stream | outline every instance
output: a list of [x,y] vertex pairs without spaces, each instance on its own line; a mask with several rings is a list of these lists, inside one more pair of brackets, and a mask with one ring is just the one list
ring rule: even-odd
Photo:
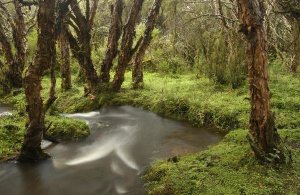
[[[168,119],[159,116],[153,113],[129,106],[121,106],[119,107],[106,107],[97,112],[70,114],[64,116],[86,120],[91,129],[91,135],[83,141],[75,143],[66,143],[54,145],[48,147],[47,151],[52,157],[52,159],[36,164],[20,164],[13,162],[0,164],[0,194],[8,195],[101,195],[127,194],[134,195],[146,194],[140,176],[149,164],[156,160],[203,150],[210,145],[215,144],[221,140],[223,136],[217,133],[212,129],[205,129],[193,127],[187,123]],[[8,110],[0,106],[0,115]],[[49,142],[44,144],[49,146]]]

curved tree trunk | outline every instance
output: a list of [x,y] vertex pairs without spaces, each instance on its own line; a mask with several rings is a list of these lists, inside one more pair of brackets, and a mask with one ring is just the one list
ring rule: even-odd
[[143,82],[143,66],[142,62],[144,58],[146,51],[150,44],[152,39],[152,33],[154,29],[157,18],[158,18],[159,12],[161,5],[162,0],[155,0],[150,11],[147,19],[146,26],[141,44],[138,50],[134,60],[132,74],[133,88],[142,88]]
[[45,114],[43,105],[43,101],[41,97],[41,92],[42,88],[41,83],[43,72],[51,67],[55,54],[55,1],[51,0],[39,0],[38,23],[38,28],[39,30],[36,55],[33,63],[29,67],[25,77],[25,91],[26,99],[28,104],[27,109],[29,120],[22,148],[18,160],[22,162],[28,162],[37,161],[43,159],[47,157],[43,152],[41,148],[41,142],[44,130],[45,130]]
[[118,64],[114,78],[112,86],[112,89],[116,92],[120,91],[122,85],[124,81],[124,77],[126,69],[134,53],[138,47],[139,43],[140,45],[140,40],[137,44],[134,49],[132,48],[134,39],[136,34],[135,28],[139,14],[140,14],[144,0],[134,0],[133,5],[130,11],[129,17],[127,22],[123,29],[122,41],[121,45],[121,49],[119,53]]
[[118,53],[118,42],[122,33],[122,22],[123,4],[123,0],[117,0],[112,8],[112,14],[111,25],[110,27],[108,40],[106,53],[103,61],[101,65],[101,69],[100,80],[103,83],[109,83],[110,79],[110,72],[111,68],[113,65],[113,61],[116,57]]
[[271,111],[270,100],[270,93],[268,85],[269,76],[268,75],[267,43],[267,38],[264,24],[265,10],[263,0],[238,0],[239,16],[241,23],[241,30],[245,35],[248,41],[247,50],[247,62],[249,83],[250,87],[251,103],[250,128],[250,135],[248,138],[252,148],[257,158],[265,160],[267,155],[271,153],[275,153],[279,139],[279,136],[275,127],[274,116]]

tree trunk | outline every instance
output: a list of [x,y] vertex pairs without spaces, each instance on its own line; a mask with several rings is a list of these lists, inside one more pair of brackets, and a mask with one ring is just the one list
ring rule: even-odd
[[8,66],[8,70],[4,70],[3,72],[4,76],[3,81],[0,83],[5,83],[5,85],[3,85],[3,89],[5,93],[9,93],[13,84],[13,77],[11,71],[16,65],[15,64],[14,56],[12,52],[12,48],[8,39],[7,36],[6,36],[2,25],[0,23],[0,43],[1,43],[5,58],[5,62]]
[[274,116],[271,111],[270,100],[270,93],[268,85],[268,79],[269,81],[268,72],[267,45],[267,38],[264,25],[265,9],[263,4],[263,0],[238,0],[239,16],[241,23],[241,27],[240,31],[245,34],[248,42],[247,47],[247,62],[249,83],[250,87],[251,103],[250,128],[250,133],[248,137],[252,148],[257,158],[265,160],[269,153],[275,153],[279,140],[279,136],[275,127],[275,121]]
[[22,162],[32,162],[44,159],[49,155],[44,154],[41,148],[41,143],[43,132],[45,129],[45,114],[43,106],[43,101],[41,97],[41,89],[42,91],[41,81],[43,73],[45,70],[50,68],[53,63],[53,57],[55,54],[55,1],[51,0],[39,0],[38,23],[38,36],[37,49],[35,58],[33,62],[28,68],[24,81],[25,81],[25,92],[27,103],[27,110],[29,118],[29,122],[27,128],[22,147],[18,160]]
[[111,68],[113,65],[113,61],[116,57],[118,53],[118,42],[122,33],[122,20],[123,4],[123,0],[116,0],[115,4],[112,9],[112,14],[111,25],[110,27],[108,41],[106,53],[103,61],[101,65],[101,69],[100,80],[103,83],[109,83],[110,79],[110,72]]
[[150,44],[152,39],[152,33],[154,29],[161,5],[162,0],[155,0],[150,11],[147,19],[146,26],[141,44],[138,50],[134,60],[132,74],[133,88],[142,88],[143,82],[143,66],[142,62],[144,58],[146,51]]
[[144,0],[134,0],[133,6],[132,7],[130,11],[129,17],[127,22],[123,29],[122,41],[121,45],[121,49],[119,53],[118,64],[114,78],[112,86],[112,89],[116,92],[120,91],[122,85],[124,81],[124,75],[129,62],[130,62],[134,53],[138,47],[140,40],[137,44],[134,49],[132,48],[134,39],[136,34],[135,27],[137,22],[138,16],[140,13]]
[[98,0],[94,0],[93,6],[91,8],[88,0],[86,2],[86,13],[85,17],[82,13],[77,1],[71,1],[72,11],[74,14],[74,16],[70,18],[74,21],[77,26],[73,25],[75,32],[77,33],[78,41],[73,36],[69,30],[68,37],[71,49],[78,61],[81,67],[84,71],[84,75],[86,80],[87,87],[86,85],[85,92],[87,94],[92,93],[96,93],[98,85],[98,81],[99,79],[96,71],[92,62],[91,53],[92,48],[91,43],[91,33],[93,22],[96,12],[97,8]]
[[91,49],[92,51],[91,44],[91,30],[89,29],[85,29],[87,30],[83,30],[81,38],[81,49],[83,52],[84,59],[83,68],[87,84],[86,93],[87,94],[92,93],[92,94],[96,92],[98,85],[98,76],[93,64],[91,56]]
[[294,20],[292,25],[294,29],[293,31],[294,39],[294,47],[293,45],[294,59],[291,68],[292,72],[296,73],[298,68],[300,64],[300,18],[295,18],[297,19],[292,19]]
[[54,47],[54,50],[51,63],[50,72],[50,80],[51,80],[49,92],[49,96],[45,104],[44,108],[44,112],[46,112],[56,100],[57,99],[56,94],[56,76],[55,72],[56,62],[56,47]]
[[25,20],[22,11],[22,6],[19,1],[20,0],[15,0],[13,1],[16,12],[16,15],[14,19],[15,24],[15,28],[13,31],[13,35],[15,47],[16,49],[15,64],[9,72],[13,75],[10,75],[14,78],[12,83],[12,87],[17,88],[21,88],[23,85],[23,80],[22,76],[25,65],[26,59],[26,33]]
[[68,91],[72,87],[71,83],[71,79],[70,62],[70,57],[69,44],[66,36],[66,32],[64,31],[62,31],[60,37],[60,43],[61,61],[61,83],[61,90],[65,92],[66,91]]
[[25,25],[24,18],[19,0],[13,0],[13,2],[16,14],[13,19],[6,8],[2,7],[8,14],[8,20],[10,25],[12,29],[13,40],[16,52],[14,56],[11,45],[8,38],[4,32],[3,26],[0,26],[0,42],[2,43],[2,47],[5,53],[6,62],[9,68],[4,72],[5,78],[5,82],[7,82],[7,91],[9,92],[11,88],[20,88],[23,86],[22,75],[25,65],[26,52],[25,29]]

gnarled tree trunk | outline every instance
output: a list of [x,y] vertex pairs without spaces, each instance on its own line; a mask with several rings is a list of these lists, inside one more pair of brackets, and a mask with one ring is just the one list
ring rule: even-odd
[[10,69],[11,75],[14,79],[12,83],[12,87],[19,88],[23,87],[23,80],[22,76],[25,65],[26,59],[26,31],[24,15],[23,15],[21,7],[22,7],[21,2],[20,4],[19,0],[14,0],[13,2],[16,11],[16,15],[14,19],[15,24],[15,28],[13,31],[13,35],[15,47],[17,52],[16,51],[15,62],[15,66],[13,66],[11,71]]
[[4,73],[5,77],[5,81],[8,83],[7,88],[8,92],[12,88],[22,88],[23,84],[22,74],[25,66],[26,50],[26,42],[25,33],[26,29],[25,26],[25,22],[21,7],[22,7],[19,0],[13,0],[12,2],[14,6],[15,12],[14,18],[2,3],[0,8],[6,13],[8,21],[12,29],[13,41],[16,50],[15,55],[10,44],[4,32],[3,26],[0,26],[0,41],[2,44],[3,49],[5,53],[6,62],[8,66],[7,70]]
[[127,22],[123,29],[122,41],[121,45],[121,49],[119,53],[118,64],[114,78],[112,86],[112,89],[117,92],[120,91],[122,85],[124,81],[124,75],[130,61],[139,44],[140,44],[140,40],[137,44],[134,49],[132,48],[134,39],[136,34],[135,27],[137,22],[138,16],[140,13],[144,0],[134,0],[133,5],[130,11],[129,17]]
[[89,0],[85,0],[86,4],[85,11],[87,12],[83,15],[77,1],[73,0],[71,1],[72,11],[75,14],[71,18],[75,24],[71,26],[74,27],[78,40],[76,40],[74,36],[68,30],[68,37],[72,52],[73,52],[79,63],[84,72],[85,79],[87,84],[85,93],[87,94],[96,92],[98,86],[98,82],[99,78],[93,64],[91,56],[92,51],[91,38],[91,33],[94,20],[99,0],[94,0],[92,5],[90,8],[90,4]]
[[113,65],[113,61],[116,57],[118,53],[118,42],[122,33],[122,20],[123,4],[123,0],[117,0],[112,8],[112,14],[111,25],[110,27],[108,40],[106,53],[103,61],[101,65],[101,69],[100,80],[103,83],[109,83],[110,79],[110,72],[111,68]]
[[238,0],[239,16],[241,23],[241,30],[245,35],[247,39],[247,58],[248,76],[250,88],[251,102],[250,129],[250,133],[248,137],[252,148],[257,158],[265,160],[269,153],[275,153],[279,140],[279,136],[275,127],[275,118],[271,111],[270,98],[270,93],[268,85],[269,76],[268,75],[267,43],[267,38],[264,24],[265,10],[263,0]]
[[155,24],[159,14],[159,12],[161,5],[162,0],[155,0],[150,11],[147,19],[146,26],[141,44],[136,54],[134,61],[132,73],[133,88],[138,88],[143,87],[143,66],[142,62],[144,58],[145,53],[151,42],[152,38],[152,31],[154,30]]
[[61,80],[62,78],[61,85],[61,90],[63,91],[67,91],[72,88],[71,79],[70,60],[69,42],[68,42],[66,34],[67,33],[63,30],[60,35],[60,39],[59,37],[60,42],[60,46],[61,62],[61,68],[60,66],[61,72]]
[[48,156],[44,154],[41,148],[41,142],[44,130],[45,130],[45,115],[43,101],[41,97],[41,89],[42,91],[41,81],[43,73],[45,70],[50,68],[53,63],[53,57],[55,54],[55,1],[51,0],[39,0],[38,23],[38,36],[37,49],[35,58],[33,62],[29,67],[25,77],[25,92],[27,103],[27,110],[29,118],[29,121],[26,132],[23,145],[18,160],[22,162],[27,162],[38,161]]
[[[3,81],[0,83],[3,83],[3,88],[5,93],[9,93],[10,90],[12,85],[13,80],[13,76],[12,78],[10,73],[9,73],[12,68],[16,66],[15,63],[14,56],[12,52],[12,48],[8,39],[5,33],[2,25],[0,23],[0,40],[4,54],[5,58],[5,62],[8,66],[8,71],[4,70],[3,72],[4,76]],[[5,66],[1,67],[4,68],[4,67]]]

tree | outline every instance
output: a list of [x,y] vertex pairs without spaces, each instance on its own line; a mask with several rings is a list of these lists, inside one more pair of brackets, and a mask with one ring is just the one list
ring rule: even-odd
[[[275,127],[275,120],[274,115],[271,111],[270,98],[270,93],[268,85],[268,78],[269,80],[268,71],[267,46],[267,40],[264,22],[265,13],[264,2],[263,0],[238,0],[239,16],[241,23],[241,27],[240,31],[246,36],[247,42],[247,58],[248,76],[250,88],[251,102],[250,129],[250,133],[248,137],[252,148],[257,158],[265,161],[269,154],[273,154],[280,150],[279,147],[279,135]],[[280,160],[284,160],[284,154],[280,151]]]
[[154,29],[159,13],[160,8],[161,6],[162,0],[155,0],[149,13],[146,24],[146,29],[145,29],[141,44],[136,54],[133,65],[132,76],[133,84],[133,88],[137,88],[142,87],[143,81],[143,66],[142,62],[144,58],[146,51],[150,44],[152,39],[152,32]]
[[85,0],[85,14],[83,14],[80,8],[79,3],[75,0],[71,1],[71,8],[72,14],[70,15],[70,19],[69,23],[76,33],[77,39],[72,35],[71,31],[67,31],[67,34],[71,49],[74,55],[77,59],[81,67],[84,72],[85,77],[87,86],[86,87],[86,94],[92,93],[96,92],[98,86],[98,82],[99,78],[93,64],[91,56],[92,49],[91,40],[91,33],[97,9],[98,9],[98,4],[99,0],[94,0],[92,6],[90,4],[90,0]]
[[43,101],[41,97],[41,89],[42,91],[41,80],[42,76],[45,70],[49,69],[52,65],[55,54],[55,6],[56,2],[53,0],[40,0],[38,4],[39,6],[37,19],[38,23],[38,35],[37,48],[36,55],[33,62],[29,66],[24,80],[25,84],[24,83],[25,92],[27,103],[27,109],[29,120],[27,127],[25,136],[20,155],[19,154],[18,160],[22,162],[28,162],[37,161],[48,157],[48,155],[44,154],[41,148],[41,142],[43,134],[45,130],[45,114]]
[[292,27],[293,42],[292,45],[292,54],[293,58],[292,62],[291,67],[290,66],[292,72],[297,72],[297,70],[300,65],[300,1],[298,0],[276,0],[277,5],[279,9],[279,13],[280,13],[284,14],[287,19],[288,19],[290,24]]
[[112,85],[112,89],[116,92],[120,91],[122,84],[124,81],[124,75],[129,63],[132,58],[132,57],[139,46],[141,39],[138,42],[134,48],[133,47],[133,43],[136,33],[135,28],[138,18],[139,15],[141,11],[144,0],[134,0],[133,5],[130,11],[128,19],[123,29],[123,33],[121,43],[121,48],[119,53],[118,64],[116,70],[116,71]]
[[70,57],[69,44],[65,30],[63,30],[60,35],[59,39],[60,43],[60,47],[61,67],[60,65],[61,73],[61,80],[62,78],[61,85],[61,90],[64,91],[68,91],[72,86],[71,78],[70,61]]
[[112,12],[111,14],[112,16],[110,29],[109,31],[107,47],[105,56],[101,65],[101,69],[100,80],[103,83],[108,83],[110,80],[110,72],[111,68],[113,65],[113,61],[116,57],[118,53],[118,42],[121,36],[122,32],[122,22],[123,4],[123,0],[116,0],[115,4],[111,7]]
[[9,40],[4,31],[3,25],[0,23],[0,41],[5,52],[6,62],[8,65],[8,69],[4,72],[5,79],[8,83],[7,87],[5,87],[7,92],[12,88],[21,88],[23,84],[22,80],[23,80],[22,76],[25,65],[26,59],[26,29],[24,16],[22,12],[22,5],[19,0],[14,0],[12,1],[14,8],[15,12],[15,16],[11,15],[2,2],[0,2],[0,8],[5,14],[12,31],[14,47],[16,51],[14,55],[13,49]]

